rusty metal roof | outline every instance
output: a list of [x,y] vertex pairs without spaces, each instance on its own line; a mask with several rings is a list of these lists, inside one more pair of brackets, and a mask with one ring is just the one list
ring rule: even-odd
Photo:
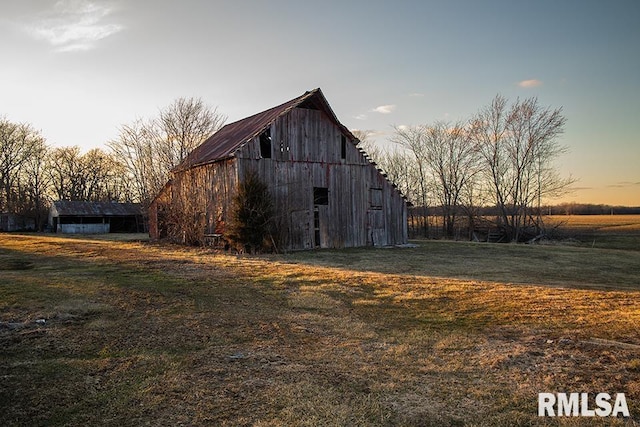
[[357,140],[349,130],[339,122],[320,89],[317,88],[287,102],[262,112],[226,125],[193,150],[173,171],[185,170],[195,166],[211,163],[234,156],[235,151],[247,142],[260,134],[277,119],[297,107],[310,107],[325,112],[330,120],[338,126],[353,141]]
[[64,201],[61,200],[53,202],[52,213],[54,217],[65,216],[99,217],[104,216],[127,216],[142,215],[141,205],[136,203],[99,202],[77,201]]

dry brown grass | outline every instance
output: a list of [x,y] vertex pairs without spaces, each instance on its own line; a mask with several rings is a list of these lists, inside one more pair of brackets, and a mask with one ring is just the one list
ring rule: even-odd
[[553,215],[544,217],[545,221],[555,224],[563,224],[570,228],[584,228],[611,231],[640,231],[640,215]]
[[552,234],[558,241],[586,247],[605,249],[616,249],[640,251],[640,215],[557,215],[545,217],[545,223],[549,230],[553,229]]
[[[475,248],[437,242],[417,249],[329,251],[265,257],[238,257],[197,249],[147,244],[0,234],[0,425],[312,425],[436,425],[636,425],[640,415],[640,332],[640,293],[630,277],[624,290],[610,290],[559,288],[535,284],[512,285],[479,279],[433,278],[425,266],[430,251],[443,252],[442,259]],[[625,392],[633,420],[542,419],[535,416],[538,392]],[[531,248],[536,256],[549,249],[556,258],[569,251],[566,263],[586,261],[574,254],[582,248]],[[486,263],[507,256],[513,248],[505,245],[486,253]],[[634,261],[634,251],[615,252]]]

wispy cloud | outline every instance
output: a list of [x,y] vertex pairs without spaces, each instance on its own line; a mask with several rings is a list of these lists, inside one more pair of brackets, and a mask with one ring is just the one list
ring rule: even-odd
[[571,189],[569,190],[574,191],[581,191],[594,190],[594,187],[580,186],[573,186],[569,188]]
[[362,129],[354,128],[349,130],[351,130],[351,132],[357,133],[361,133],[366,134],[367,139],[368,138],[374,138],[386,135],[388,133],[387,132],[379,130],[367,129]]
[[544,83],[540,80],[536,79],[532,79],[528,80],[524,80],[519,82],[518,85],[519,86],[523,88],[529,88],[538,87],[542,85]]
[[86,51],[95,48],[97,42],[121,31],[124,27],[120,24],[104,22],[114,10],[110,5],[87,0],[59,0],[54,4],[52,9],[44,13],[34,22],[27,25],[26,29],[34,37],[47,42],[60,52]]
[[413,92],[415,93],[411,93],[407,96],[412,97],[423,97],[426,95],[422,93]]
[[396,108],[396,105],[383,105],[377,107],[370,111],[384,114],[389,114],[393,112]]
[[607,185],[608,188],[627,188],[631,187],[640,186],[640,182],[636,182],[622,181],[624,182],[620,182],[613,184]]
[[367,119],[367,115],[365,114],[359,114],[353,117],[357,120],[365,120]]

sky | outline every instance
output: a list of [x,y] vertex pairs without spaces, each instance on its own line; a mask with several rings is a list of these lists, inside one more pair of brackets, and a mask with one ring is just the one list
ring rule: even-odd
[[30,123],[54,146],[106,147],[106,143],[117,138],[119,127],[140,118],[152,118],[179,97],[197,97],[233,122],[287,101],[320,86],[340,121],[350,129],[372,130],[377,144],[387,148],[394,126],[409,126],[468,119],[500,93],[512,101],[536,96],[540,105],[561,109],[568,122],[558,142],[569,150],[556,161],[560,174],[577,180],[572,192],[558,202],[569,202],[640,206],[640,1],[534,0],[452,0],[448,1],[306,0],[0,0],[0,115],[12,121]]

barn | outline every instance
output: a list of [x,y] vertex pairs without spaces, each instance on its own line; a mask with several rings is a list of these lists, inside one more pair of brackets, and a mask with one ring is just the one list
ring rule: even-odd
[[125,233],[136,233],[145,231],[145,224],[141,204],[129,203],[105,202],[75,201],[68,201],[60,200],[52,203],[49,213],[49,227],[55,232],[74,234],[95,234],[124,232]]
[[400,192],[357,146],[358,141],[348,129],[340,123],[320,89],[315,89],[280,105],[225,126],[192,151],[172,173],[172,177],[150,206],[149,225],[151,238],[176,237],[187,243],[201,242],[202,237],[222,236],[231,213],[232,202],[239,181],[250,172],[258,175],[259,179],[268,186],[275,210],[279,249],[292,250],[396,245],[407,242],[407,202]]

